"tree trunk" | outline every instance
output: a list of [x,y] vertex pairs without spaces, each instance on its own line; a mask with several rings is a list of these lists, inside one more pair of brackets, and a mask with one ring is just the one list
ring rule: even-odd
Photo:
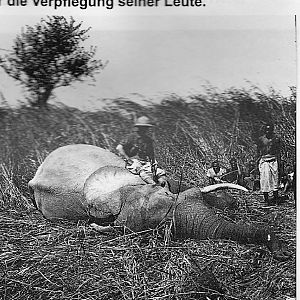
[[41,89],[43,90],[37,93],[37,98],[36,102],[34,102],[33,106],[36,106],[42,108],[47,106],[47,102],[49,99],[51,95],[54,88],[52,85],[49,85]]

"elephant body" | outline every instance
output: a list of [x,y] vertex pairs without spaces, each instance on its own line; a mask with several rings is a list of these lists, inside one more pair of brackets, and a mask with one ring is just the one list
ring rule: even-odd
[[59,148],[51,153],[38,169],[33,179],[29,182],[29,186],[33,189],[37,208],[41,211],[44,216],[49,219],[91,219],[101,225],[107,222],[125,226],[134,231],[140,231],[145,229],[154,228],[166,220],[174,220],[173,233],[178,238],[211,239],[229,239],[244,242],[266,244],[272,251],[278,251],[279,243],[275,236],[267,227],[261,229],[251,225],[238,225],[228,221],[214,214],[209,206],[213,205],[213,198],[210,198],[210,205],[207,205],[204,195],[199,188],[192,188],[175,195],[166,188],[155,185],[146,184],[139,176],[132,174],[124,168],[124,161],[114,154],[104,149],[90,145],[70,145]]
[[51,219],[80,219],[87,217],[87,205],[83,193],[83,189],[86,179],[95,171],[100,167],[109,165],[116,166],[124,166],[124,161],[112,153],[103,149],[99,152],[99,147],[88,145],[69,145],[57,149],[51,153],[44,161],[38,169],[34,177],[28,184],[34,191],[36,205],[46,218]]

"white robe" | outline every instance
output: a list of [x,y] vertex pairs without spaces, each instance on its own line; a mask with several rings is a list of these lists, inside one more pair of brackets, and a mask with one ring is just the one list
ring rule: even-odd
[[265,192],[276,191],[278,190],[278,164],[277,160],[274,156],[270,157],[264,157],[264,156],[260,159],[259,163],[260,179],[261,192]]

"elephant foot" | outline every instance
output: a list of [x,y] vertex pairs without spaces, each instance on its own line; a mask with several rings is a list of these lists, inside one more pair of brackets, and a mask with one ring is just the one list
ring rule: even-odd
[[97,231],[101,233],[108,233],[113,231],[113,227],[109,225],[110,226],[102,226],[95,223],[92,223],[91,222],[90,227]]

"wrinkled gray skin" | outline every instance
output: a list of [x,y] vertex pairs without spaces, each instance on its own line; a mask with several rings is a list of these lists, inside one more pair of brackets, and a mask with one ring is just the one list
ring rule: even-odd
[[[89,219],[101,225],[106,225],[112,222],[116,225],[123,225],[134,231],[140,231],[156,227],[164,221],[173,219],[173,233],[176,238],[183,239],[191,238],[199,240],[206,239],[227,239],[245,243],[265,244],[273,252],[275,257],[279,259],[287,259],[286,254],[282,251],[280,243],[268,227],[260,228],[256,226],[236,224],[218,216],[210,209],[199,188],[191,188],[177,195],[173,194],[166,188],[146,184],[137,176],[132,174],[125,169],[123,160],[111,152],[95,146],[87,145],[69,145],[57,149],[50,154],[36,172],[35,177],[28,183],[34,192],[36,206],[47,219]],[[211,206],[213,197],[208,197]]]

